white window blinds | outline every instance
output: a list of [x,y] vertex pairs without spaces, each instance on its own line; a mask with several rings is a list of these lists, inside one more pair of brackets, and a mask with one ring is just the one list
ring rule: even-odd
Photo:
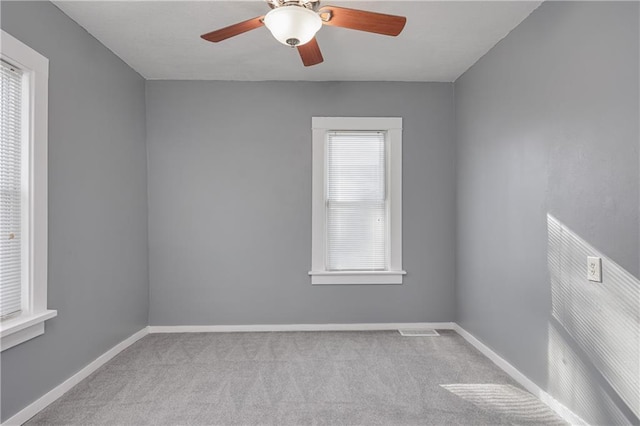
[[384,132],[370,131],[368,132],[327,132],[326,167],[326,205],[327,237],[326,269],[335,271],[346,270],[387,270],[387,216],[386,193],[386,153]]
[[19,312],[21,308],[21,291],[22,287],[21,270],[22,258],[21,254],[22,244],[21,226],[22,206],[21,180],[22,122],[22,72],[4,61],[0,61],[1,90],[0,143],[0,318]]

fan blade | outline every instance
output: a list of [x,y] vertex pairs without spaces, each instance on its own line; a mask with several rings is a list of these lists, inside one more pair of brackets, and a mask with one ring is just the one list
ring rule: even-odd
[[263,25],[264,15],[259,17],[254,18],[241,22],[237,23],[221,29],[202,35],[201,36],[202,39],[212,42],[218,42],[246,32],[257,28]]
[[312,40],[305,44],[297,47],[298,51],[305,66],[311,66],[316,65],[324,61],[319,47],[315,36]]
[[[325,25],[334,26],[375,33],[390,36],[397,36],[404,28],[406,21],[406,17],[378,13],[332,6],[325,6],[320,9],[319,13]],[[329,15],[328,20],[324,21],[324,15]]]

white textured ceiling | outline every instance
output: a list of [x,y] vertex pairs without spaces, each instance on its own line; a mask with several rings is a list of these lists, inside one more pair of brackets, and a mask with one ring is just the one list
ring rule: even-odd
[[53,1],[59,8],[147,79],[214,80],[289,80],[441,81],[452,82],[529,15],[542,2],[538,1],[333,1],[321,3],[407,16],[406,28],[397,38],[333,27],[323,27],[317,36],[324,58],[323,64],[307,68],[303,66],[296,50],[279,44],[264,27],[215,44],[199,39],[201,34],[266,13],[269,9],[265,1]]

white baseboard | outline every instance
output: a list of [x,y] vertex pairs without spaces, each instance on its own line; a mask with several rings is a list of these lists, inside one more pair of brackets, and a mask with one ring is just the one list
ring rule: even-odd
[[501,357],[490,348],[460,326],[455,324],[454,329],[458,334],[508,374],[528,391],[534,395],[566,421],[573,425],[588,426],[588,423],[542,389],[508,362]]
[[17,426],[21,425],[37,414],[68,391],[74,386],[87,377],[122,351],[143,337],[148,334],[148,327],[146,327],[131,336],[116,345],[103,354],[65,381],[26,407],[4,422],[1,426]]
[[421,329],[425,328],[445,330],[453,330],[456,324],[452,322],[436,322],[432,323],[375,323],[319,324],[277,324],[255,325],[234,325],[166,326],[148,326],[149,333],[175,333],[218,332],[273,332],[296,331],[362,331],[385,330],[410,329]]

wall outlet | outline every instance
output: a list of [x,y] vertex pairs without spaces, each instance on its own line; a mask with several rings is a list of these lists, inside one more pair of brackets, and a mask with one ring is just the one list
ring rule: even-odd
[[587,257],[587,280],[595,282],[602,282],[602,276],[601,257]]

